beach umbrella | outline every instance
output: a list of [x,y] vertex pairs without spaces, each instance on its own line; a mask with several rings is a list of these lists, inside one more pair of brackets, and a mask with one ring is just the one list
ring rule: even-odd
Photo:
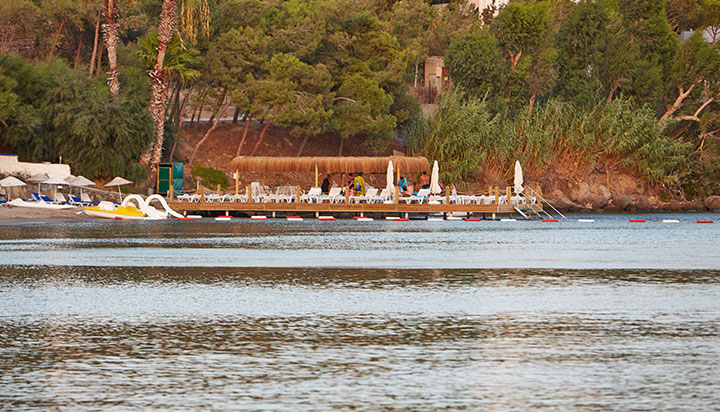
[[27,181],[31,183],[37,183],[38,185],[38,193],[40,190],[40,183],[50,178],[49,177],[48,175],[44,173],[38,173],[33,175],[27,180]]
[[523,186],[524,180],[523,182],[523,177],[522,168],[519,161],[516,160],[515,166],[514,187],[515,192],[518,194],[522,193],[524,189]]
[[430,193],[436,195],[441,193],[441,189],[439,185],[439,165],[436,159],[433,164],[431,175],[430,189]]
[[133,183],[133,182],[118,176],[113,179],[108,183],[103,186],[106,187],[111,187],[115,186],[118,188],[118,192],[121,200],[122,202],[122,195],[120,191],[120,186],[131,184]]
[[17,187],[26,186],[26,183],[22,182],[21,180],[16,178],[12,176],[10,176],[0,180],[0,186],[5,188],[5,190],[6,196],[8,200],[10,199],[9,192],[9,187]]
[[71,174],[64,179],[68,184],[72,184],[72,183],[76,177],[75,176]]
[[82,188],[85,187],[90,186],[94,186],[95,184],[96,183],[88,179],[81,175],[76,177],[69,183],[72,185],[80,188],[80,192],[82,195]]
[[394,170],[392,161],[390,160],[388,163],[387,171],[386,184],[386,188],[388,191],[388,193],[394,194],[395,190],[394,185]]
[[53,185],[54,187],[54,192],[56,195],[58,187],[58,186],[62,186],[70,184],[65,180],[60,178],[54,177],[41,182],[42,184]]

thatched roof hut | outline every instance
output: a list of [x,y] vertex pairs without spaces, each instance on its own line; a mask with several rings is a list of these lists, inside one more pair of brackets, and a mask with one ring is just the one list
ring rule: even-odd
[[378,157],[295,157],[237,156],[231,162],[231,170],[240,172],[261,173],[274,173],[278,174],[291,172],[312,173],[317,169],[319,173],[353,173],[357,172],[368,173],[386,173],[388,166],[388,162],[392,160],[394,167],[410,173],[429,170],[429,161],[424,157],[410,157],[400,156]]

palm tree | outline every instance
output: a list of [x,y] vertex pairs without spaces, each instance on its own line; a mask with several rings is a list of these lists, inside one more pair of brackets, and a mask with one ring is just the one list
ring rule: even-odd
[[178,0],[163,0],[160,22],[158,27],[156,57],[153,68],[149,72],[152,82],[153,94],[148,106],[155,124],[156,139],[150,151],[141,157],[141,162],[149,167],[148,182],[154,182],[157,166],[161,158],[164,138],[164,126],[168,92],[168,80],[165,69],[165,61],[169,45],[174,37],[178,24],[181,23],[180,35],[184,35],[192,42],[196,40],[198,24],[207,35],[209,32],[209,10],[207,0],[182,0],[181,22],[178,18]]

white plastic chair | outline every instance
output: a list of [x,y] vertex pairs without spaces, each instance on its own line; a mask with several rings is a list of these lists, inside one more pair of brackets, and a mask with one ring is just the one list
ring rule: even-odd
[[338,187],[335,187],[331,188],[327,196],[330,203],[344,203],[345,199],[345,197],[341,194],[342,188]]
[[373,202],[371,201],[376,198],[378,193],[378,189],[376,188],[369,188],[364,195],[356,196],[351,197],[351,201],[355,203],[359,203],[364,202],[369,203]]
[[301,195],[300,200],[301,203],[318,203],[318,199],[322,194],[322,189],[319,187],[312,187],[308,192],[308,193]]

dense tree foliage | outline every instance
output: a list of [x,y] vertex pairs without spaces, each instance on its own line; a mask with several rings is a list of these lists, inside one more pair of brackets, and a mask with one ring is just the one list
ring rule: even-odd
[[[339,154],[349,136],[363,136],[373,148],[382,149],[395,135],[409,139],[412,150],[446,162],[446,178],[470,179],[479,171],[495,170],[501,177],[517,157],[527,163],[528,173],[544,174],[551,168],[624,168],[689,196],[719,192],[720,124],[720,0],[526,0],[478,11],[462,0],[439,6],[425,0],[94,0],[18,0],[0,3],[0,140],[31,160],[69,159],[78,170],[91,175],[125,174],[138,178],[146,166],[174,157],[184,111],[196,122],[201,113],[211,112],[207,137],[232,105],[235,119],[262,120],[265,125],[254,145],[245,145],[249,127],[230,144],[240,154],[256,153],[269,126],[281,127],[303,139],[297,153],[315,136],[328,133],[336,135]],[[423,60],[430,55],[442,55],[456,91],[441,96],[436,117],[424,119],[415,96],[422,92]],[[695,34],[680,43],[680,31],[695,30]]]

